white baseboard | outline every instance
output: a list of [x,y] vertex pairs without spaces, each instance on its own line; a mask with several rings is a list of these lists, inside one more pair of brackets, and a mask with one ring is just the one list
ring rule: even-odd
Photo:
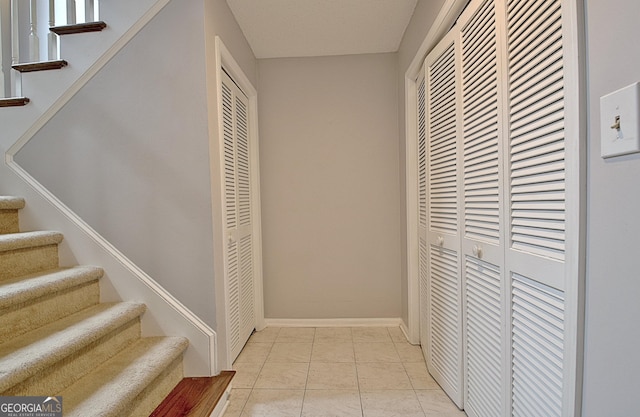
[[265,318],[266,327],[397,327],[402,325],[402,318],[351,318],[329,319],[277,319]]
[[408,342],[414,345],[418,345],[420,344],[419,341],[416,343],[412,342],[410,337],[408,336],[409,334],[408,328],[405,322],[403,320],[400,325],[400,328],[405,337]]
[[230,403],[231,385],[229,385],[223,394],[222,398],[221,398],[209,417],[223,417]]

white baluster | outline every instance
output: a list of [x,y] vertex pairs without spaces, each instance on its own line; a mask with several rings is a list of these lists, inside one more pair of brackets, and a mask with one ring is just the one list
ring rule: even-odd
[[76,23],[76,1],[74,0],[67,0],[67,25],[71,25]]
[[[47,35],[48,47],[48,60],[54,60],[58,59],[57,40],[57,35],[50,31]],[[55,0],[49,0],[49,27],[55,26]]]
[[[19,14],[18,10],[20,2],[19,0],[11,0],[11,45],[12,43],[11,52],[11,65],[19,63]],[[21,84],[20,73],[16,71],[11,71],[11,95],[16,97],[21,95]]]
[[94,0],[85,0],[85,22],[93,22],[96,20],[95,15],[95,9]]
[[36,62],[40,60],[39,44],[39,40],[37,32],[37,0],[30,0],[30,16],[29,49],[29,58],[31,62]]

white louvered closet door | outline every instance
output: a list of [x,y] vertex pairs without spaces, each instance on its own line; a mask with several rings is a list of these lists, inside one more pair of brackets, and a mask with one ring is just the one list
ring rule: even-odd
[[470,417],[494,417],[507,413],[506,389],[507,366],[504,300],[504,219],[502,205],[504,198],[502,153],[504,108],[498,82],[503,76],[497,39],[496,0],[474,0],[460,18],[460,44],[462,107],[461,167],[463,178],[462,242],[463,268],[464,330],[465,410]]
[[252,229],[251,172],[249,140],[248,99],[223,70],[222,89],[222,104],[224,192],[224,212],[226,239],[225,266],[228,313],[229,351],[231,363],[238,355],[255,327],[254,296],[254,262]]
[[[463,404],[469,417],[576,417],[579,409],[579,367],[581,331],[581,273],[583,242],[580,237],[583,177],[579,115],[579,86],[575,38],[577,11],[570,0],[472,0],[454,27],[426,58],[426,105],[421,108],[420,93],[422,82],[418,78],[418,151],[421,282],[426,281],[426,294],[421,294],[421,319],[425,320],[426,339],[420,332],[430,372],[457,404]],[[426,112],[426,137],[422,139],[420,127],[422,112]],[[423,213],[423,189],[426,193],[427,213]],[[423,156],[422,140],[428,156]],[[422,275],[425,264],[428,274]],[[462,364],[463,373],[456,372]]]
[[576,360],[577,304],[568,311],[567,295],[578,292],[577,277],[566,269],[567,259],[576,262],[578,248],[566,245],[568,225],[579,217],[578,210],[569,213],[568,202],[579,190],[567,189],[567,179],[572,174],[576,179],[581,173],[566,162],[578,157],[566,153],[569,144],[576,154],[578,137],[567,132],[566,81],[563,38],[563,2],[559,0],[509,0],[507,4],[508,94],[509,127],[508,132],[508,178],[510,190],[508,201],[509,248],[506,255],[508,276],[510,281],[512,394],[512,416],[548,417],[573,415],[576,381],[572,363]]
[[463,399],[462,336],[460,230],[459,223],[460,173],[458,163],[459,144],[458,85],[458,66],[456,58],[456,38],[454,33],[449,33],[428,56],[425,63],[426,75],[427,151],[427,231],[428,301],[427,344],[425,351],[429,371],[455,403],[462,408]]

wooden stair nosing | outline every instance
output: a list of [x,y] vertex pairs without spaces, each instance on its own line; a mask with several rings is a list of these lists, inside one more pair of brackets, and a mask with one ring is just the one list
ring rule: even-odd
[[1,98],[0,101],[0,107],[15,107],[24,106],[30,102],[30,99],[26,97],[11,97],[9,98]]
[[50,27],[50,31],[60,36],[65,35],[82,33],[95,32],[101,31],[107,27],[106,23],[102,21],[98,21],[94,22],[82,23],[77,24],[57,26]]
[[53,60],[51,61],[34,62],[28,63],[23,63],[13,64],[12,68],[22,73],[39,71],[54,70],[60,69],[68,65],[68,62],[64,60]]
[[236,371],[222,371],[219,376],[209,377],[196,377],[184,378],[155,410],[150,417],[208,417],[215,408],[229,385]]

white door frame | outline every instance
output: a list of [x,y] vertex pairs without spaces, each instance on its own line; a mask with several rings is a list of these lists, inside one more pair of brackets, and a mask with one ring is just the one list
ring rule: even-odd
[[222,109],[222,73],[223,69],[246,95],[249,101],[249,139],[250,143],[252,216],[254,243],[254,295],[255,305],[254,309],[256,330],[265,328],[263,294],[261,217],[258,134],[258,112],[257,91],[224,44],[219,36],[215,36],[215,43],[216,99],[215,97],[217,121],[210,128],[210,150],[212,201],[214,216],[214,258],[216,317],[216,330],[218,339],[216,357],[216,374],[222,370],[231,368],[228,334],[229,319],[224,264],[224,249],[226,244],[222,214],[222,195],[223,191],[220,187],[222,177],[220,152]]

